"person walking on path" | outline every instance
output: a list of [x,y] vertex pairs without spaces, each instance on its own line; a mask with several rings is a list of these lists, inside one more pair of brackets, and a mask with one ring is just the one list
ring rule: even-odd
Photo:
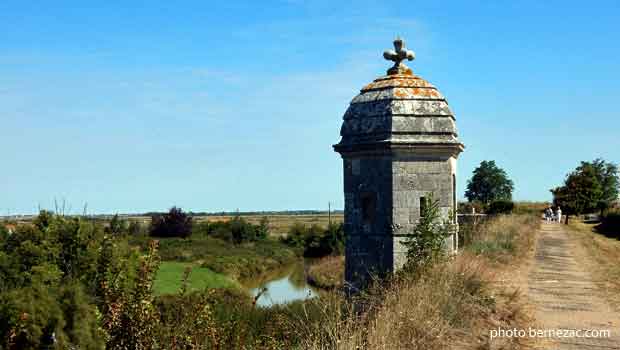
[[551,207],[547,207],[545,210],[545,218],[546,222],[551,222],[552,220],[553,215],[553,211]]
[[558,223],[561,223],[562,213],[562,211],[559,205],[556,210],[556,218]]

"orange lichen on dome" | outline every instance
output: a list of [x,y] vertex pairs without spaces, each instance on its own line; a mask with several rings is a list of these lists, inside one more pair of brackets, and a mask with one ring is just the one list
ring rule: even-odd
[[374,80],[372,83],[368,84],[362,88],[362,92],[373,90],[396,87],[411,88],[436,88],[425,80],[417,76],[413,75],[409,76],[400,74],[397,75],[391,75],[382,77]]

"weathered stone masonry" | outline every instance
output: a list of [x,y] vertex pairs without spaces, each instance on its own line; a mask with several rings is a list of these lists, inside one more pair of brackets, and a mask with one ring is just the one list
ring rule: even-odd
[[[401,62],[405,59],[413,59],[414,53],[405,49],[402,40],[398,39],[394,42],[395,50],[384,53],[385,57],[395,62],[394,66],[388,70],[388,75],[379,78],[362,89],[359,95],[354,98],[344,116],[341,131],[341,141],[333,147],[343,157],[344,175],[346,254],[346,266],[345,279],[351,287],[358,288],[366,284],[371,274],[381,275],[399,268],[405,261],[405,247],[400,243],[406,233],[411,231],[419,220],[421,203],[432,193],[434,199],[439,201],[443,218],[452,220],[456,206],[456,159],[464,147],[458,139],[454,115],[449,108],[446,100],[434,86],[416,75]],[[446,249],[454,251],[458,244],[455,235],[446,240]]]

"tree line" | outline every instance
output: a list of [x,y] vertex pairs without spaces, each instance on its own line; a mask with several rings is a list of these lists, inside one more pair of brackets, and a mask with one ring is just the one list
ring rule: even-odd
[[550,190],[553,195],[553,201],[555,206],[560,206],[567,215],[566,218],[567,222],[569,215],[577,215],[593,213],[597,212],[604,216],[618,204],[620,183],[619,174],[617,165],[599,158],[590,162],[586,161],[582,161],[574,170],[567,174],[563,184]]

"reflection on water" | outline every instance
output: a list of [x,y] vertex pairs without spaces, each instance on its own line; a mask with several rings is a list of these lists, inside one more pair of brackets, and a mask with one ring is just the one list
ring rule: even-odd
[[250,288],[250,293],[254,296],[258,295],[262,290],[266,288],[257,301],[257,305],[267,307],[277,304],[282,304],[297,300],[302,300],[317,296],[319,295],[312,287],[307,284],[306,280],[304,263],[294,264],[294,265],[287,269],[281,271],[277,274],[261,281],[250,282],[250,285],[255,288]]

